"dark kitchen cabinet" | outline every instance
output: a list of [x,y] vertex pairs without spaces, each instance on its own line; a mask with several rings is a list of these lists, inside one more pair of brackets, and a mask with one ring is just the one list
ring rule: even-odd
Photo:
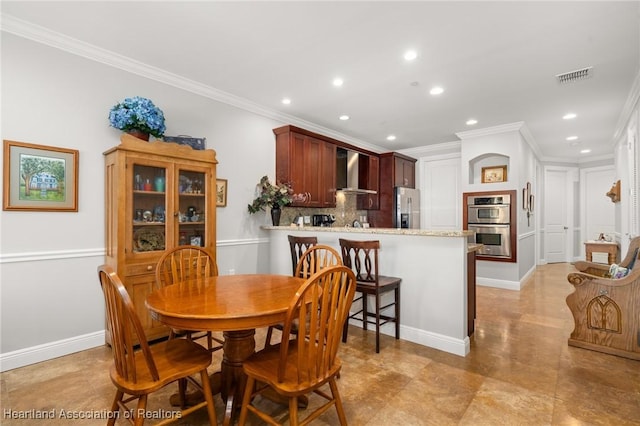
[[416,160],[401,156],[398,154],[394,154],[393,158],[394,164],[394,186],[406,187],[411,188],[415,188],[415,164]]
[[379,209],[374,211],[369,211],[369,220],[373,227],[388,228],[393,227],[394,202],[394,187],[398,186],[415,188],[415,165],[416,159],[394,152],[380,154],[379,159],[380,165],[378,198],[379,196]]
[[359,165],[359,180],[362,188],[375,191],[375,194],[362,194],[358,195],[357,204],[357,208],[363,210],[375,210],[379,209],[379,195],[378,193],[380,185],[380,161],[378,156],[372,155],[361,155]]
[[287,182],[291,184],[295,194],[300,195],[292,205],[296,207],[335,207],[336,167],[336,145],[307,134],[302,133],[292,126],[285,126],[273,130],[276,137],[276,182]]

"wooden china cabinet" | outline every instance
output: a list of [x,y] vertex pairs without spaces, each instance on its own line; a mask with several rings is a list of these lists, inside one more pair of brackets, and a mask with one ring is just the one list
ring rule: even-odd
[[[207,248],[216,256],[216,153],[212,150],[195,150],[188,146],[158,141],[146,142],[124,133],[121,138],[121,144],[104,153],[106,169],[105,179],[106,263],[113,267],[122,280],[133,301],[148,338],[152,340],[168,335],[168,328],[152,320],[145,306],[145,298],[153,290],[155,268],[158,260],[165,250],[184,244],[199,245]],[[110,335],[105,338],[110,344]]]

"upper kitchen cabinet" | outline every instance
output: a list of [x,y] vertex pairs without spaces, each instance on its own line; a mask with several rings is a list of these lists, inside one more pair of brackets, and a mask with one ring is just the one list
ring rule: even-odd
[[399,153],[392,152],[388,153],[380,154],[379,158],[380,164],[378,198],[379,196],[379,210],[370,213],[369,220],[375,227],[389,228],[393,227],[394,204],[394,187],[398,186],[402,187],[415,188],[415,163],[417,160]]
[[413,188],[415,188],[415,159],[396,153],[389,154],[393,157],[393,162],[394,172],[392,176],[394,177],[394,186]]
[[299,195],[291,205],[297,207],[336,207],[335,197],[336,183],[336,145],[325,140],[319,135],[291,126],[285,126],[273,130],[276,137],[276,181],[290,183],[295,194]]
[[400,187],[415,188],[415,163],[417,160],[399,153],[393,152],[380,154],[380,179],[381,185],[385,185],[393,187]]
[[367,194],[359,194],[357,200],[357,208],[363,210],[377,210],[379,207],[379,193],[378,195],[380,184],[380,161],[378,156],[374,155],[361,155],[359,163],[359,176],[360,188],[368,190],[375,191],[375,193]]

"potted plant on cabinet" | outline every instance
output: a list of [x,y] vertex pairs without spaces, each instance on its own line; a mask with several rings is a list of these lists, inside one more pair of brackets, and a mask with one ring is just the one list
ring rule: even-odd
[[164,115],[161,109],[156,106],[152,101],[146,98],[136,96],[134,97],[125,99],[111,108],[109,115],[109,120],[111,126],[144,140],[149,140],[149,134],[157,138],[162,137],[166,128],[165,123]]
[[293,190],[290,184],[287,183],[273,184],[265,174],[260,180],[256,188],[257,197],[248,206],[248,211],[252,214],[270,207],[271,211],[272,222],[274,226],[279,226],[281,207],[291,204],[293,200]]

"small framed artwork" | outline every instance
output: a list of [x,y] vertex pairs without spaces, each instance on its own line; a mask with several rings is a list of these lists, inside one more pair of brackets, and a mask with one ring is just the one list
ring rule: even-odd
[[528,181],[524,189],[523,187],[522,194],[522,207],[523,209],[528,211],[529,209],[529,203],[531,192],[531,186],[529,182]]
[[198,235],[192,235],[190,238],[190,245],[195,246],[201,246],[202,244],[202,236]]
[[506,164],[501,166],[482,167],[481,183],[488,183],[507,182],[507,168]]
[[79,151],[75,150],[14,141],[4,140],[3,201],[3,210],[29,211],[78,212],[78,173]]
[[226,207],[227,203],[227,179],[216,179],[216,206],[221,207]]

